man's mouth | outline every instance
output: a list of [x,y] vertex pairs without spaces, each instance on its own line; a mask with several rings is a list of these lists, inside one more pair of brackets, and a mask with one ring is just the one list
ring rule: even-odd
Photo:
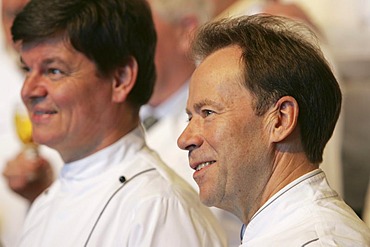
[[199,171],[205,167],[214,163],[216,162],[214,161],[209,161],[202,163],[198,165],[195,169],[197,171]]
[[52,116],[58,113],[56,110],[46,110],[36,109],[32,112],[31,117],[32,123],[37,124],[46,123],[50,120]]
[[38,111],[34,111],[34,115],[38,116],[45,115],[50,115],[58,113],[56,112],[58,111],[54,111],[50,110],[51,111],[45,110],[36,110]]
[[57,113],[56,111],[35,111],[34,114],[36,115],[40,115],[49,114],[49,115]]

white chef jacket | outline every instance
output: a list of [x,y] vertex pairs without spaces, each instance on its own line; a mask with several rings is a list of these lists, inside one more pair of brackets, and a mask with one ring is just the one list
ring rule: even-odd
[[[148,149],[144,142],[142,128],[137,128],[112,145],[86,158],[64,165],[57,181],[54,182],[50,189],[37,199],[33,204],[26,220],[19,246],[55,247],[60,246],[84,246],[88,240],[87,246],[124,246],[128,247],[169,246],[183,247],[210,246],[227,246],[223,231],[214,224],[215,219],[208,209],[200,204],[194,190],[158,159],[154,152]],[[122,183],[120,179],[123,175],[126,181]]]
[[338,195],[328,184],[324,173],[320,168],[299,178],[288,185],[281,190],[266,202],[256,213],[252,218],[243,235],[242,247],[258,247],[262,246],[267,247],[272,246],[295,247],[306,246],[310,247],[319,246],[330,246],[361,247],[370,246],[370,231],[364,223],[357,216],[354,212]]
[[[177,146],[177,139],[185,128],[188,122],[187,116],[185,111],[188,94],[188,83],[185,83],[179,90],[163,103],[154,108],[147,105],[143,106],[140,113],[142,119],[150,115],[154,115],[158,120],[158,122],[146,131],[146,139],[148,146],[157,152],[167,165],[171,168],[197,191],[199,190],[198,186],[193,178],[194,171],[189,166],[188,153]],[[223,227],[226,232],[228,239],[228,247],[237,247],[240,243],[240,238],[239,234],[242,223],[238,218],[229,212],[218,208],[212,207],[211,210]]]

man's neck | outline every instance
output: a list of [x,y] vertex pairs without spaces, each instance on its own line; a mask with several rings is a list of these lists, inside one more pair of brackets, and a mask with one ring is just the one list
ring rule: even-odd
[[275,162],[272,166],[271,174],[263,190],[255,201],[257,203],[248,210],[248,214],[243,216],[243,223],[248,224],[254,214],[273,196],[286,186],[295,180],[304,175],[320,167],[319,166],[310,162],[304,153],[305,152],[295,153],[296,154],[288,153],[279,153],[276,157]]

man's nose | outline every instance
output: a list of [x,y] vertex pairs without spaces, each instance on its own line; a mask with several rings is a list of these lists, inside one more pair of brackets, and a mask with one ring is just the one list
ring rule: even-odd
[[23,100],[26,104],[30,101],[34,101],[35,99],[39,99],[43,98],[47,95],[47,91],[46,86],[44,80],[41,76],[28,76],[24,81],[21,92],[21,96]]
[[197,125],[193,119],[187,126],[179,137],[177,141],[177,144],[180,149],[186,150],[190,151],[201,146],[203,142],[203,138],[200,134],[200,129]]

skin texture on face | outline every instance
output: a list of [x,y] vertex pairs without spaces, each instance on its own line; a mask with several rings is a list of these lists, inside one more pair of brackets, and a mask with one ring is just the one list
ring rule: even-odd
[[64,161],[69,162],[91,154],[118,139],[122,134],[117,126],[122,123],[117,120],[120,106],[114,102],[113,76],[104,78],[99,75],[95,64],[85,56],[74,50],[61,36],[38,43],[30,43],[22,47],[21,56],[26,76],[22,90],[22,98],[29,111],[33,125],[33,138],[37,143],[44,144],[59,151]]
[[263,116],[256,116],[252,107],[253,98],[250,92],[242,86],[241,50],[236,45],[218,50],[204,59],[192,76],[187,107],[187,112],[189,116],[189,124],[178,140],[179,147],[189,151],[189,162],[192,169],[197,169],[202,164],[208,165],[195,172],[193,176],[200,189],[200,200],[208,206],[215,206],[230,211],[240,218],[251,213],[254,209],[258,208],[262,193],[272,172],[272,165],[268,162],[272,160],[272,149],[269,145],[267,126],[267,119]]

